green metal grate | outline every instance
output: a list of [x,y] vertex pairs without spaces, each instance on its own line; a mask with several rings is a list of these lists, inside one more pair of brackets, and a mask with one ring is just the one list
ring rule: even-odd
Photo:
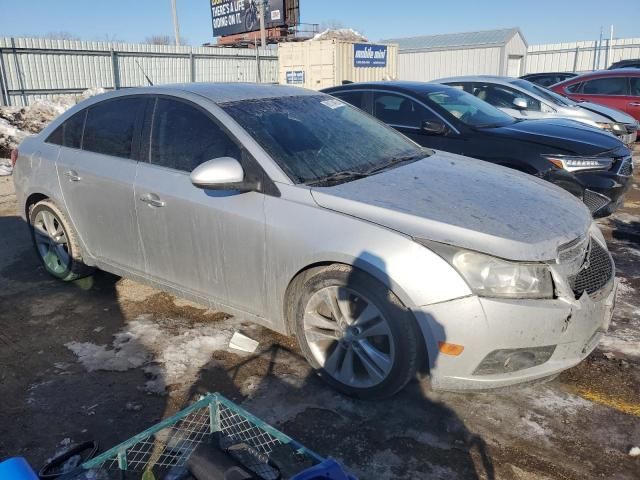
[[250,451],[245,451],[239,459],[249,468],[266,480],[277,478],[277,472],[267,464],[268,456],[275,447],[284,444],[291,446],[297,453],[309,457],[315,462],[321,462],[323,458],[233,403],[215,392],[206,396],[194,404],[82,465],[85,470],[96,470],[141,472],[152,469],[155,473],[175,467],[185,466],[190,456],[199,444],[210,441],[213,434],[217,431],[228,445],[243,443],[250,447]]

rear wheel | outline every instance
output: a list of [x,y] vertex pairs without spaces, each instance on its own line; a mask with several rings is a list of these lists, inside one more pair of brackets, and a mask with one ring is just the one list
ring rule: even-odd
[[83,264],[81,250],[77,235],[66,215],[59,209],[55,203],[47,199],[39,202],[32,207],[29,212],[29,218],[34,244],[39,257],[48,273],[64,281],[71,281],[92,274],[93,268]]
[[302,289],[295,313],[297,338],[305,357],[322,378],[335,388],[345,394],[362,398],[381,398],[390,396],[401,390],[416,373],[422,342],[420,331],[412,315],[394,294],[380,282],[361,271],[345,265],[335,265],[321,271],[307,280]]

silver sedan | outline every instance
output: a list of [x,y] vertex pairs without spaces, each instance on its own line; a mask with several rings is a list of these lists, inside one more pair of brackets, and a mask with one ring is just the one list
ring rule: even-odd
[[66,282],[90,274],[95,267],[140,281],[296,337],[307,359],[321,377],[343,393],[361,397],[380,397],[395,394],[422,368],[429,371],[434,388],[482,388],[503,386],[547,377],[576,364],[593,350],[609,324],[615,291],[614,266],[604,240],[585,206],[570,194],[531,176],[457,155],[424,149],[370,116],[330,96],[298,88],[247,84],[190,84],[115,91],[83,101],[20,146],[14,172],[20,213],[31,227],[36,250],[48,272]]

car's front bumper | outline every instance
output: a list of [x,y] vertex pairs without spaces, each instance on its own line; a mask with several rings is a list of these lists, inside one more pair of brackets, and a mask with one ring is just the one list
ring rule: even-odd
[[[577,364],[593,350],[608,328],[614,305],[616,285],[614,279],[601,293],[600,298],[593,299],[585,293],[580,299],[526,300],[503,300],[470,296],[421,308],[414,312],[427,342],[432,388],[450,390],[489,389],[533,381],[556,374]],[[502,349],[530,349],[536,347],[546,347],[557,345],[549,359],[538,365],[514,371],[505,371],[501,373],[477,374],[477,370],[490,353]],[[456,357],[439,352],[440,341],[464,346],[463,352]]]
[[583,200],[590,210],[595,218],[603,217],[611,214],[624,202],[624,195],[630,188],[632,184],[633,168],[633,160],[630,155],[616,161],[612,168],[607,171],[594,171],[576,172],[575,176],[585,187],[585,191],[583,196]]

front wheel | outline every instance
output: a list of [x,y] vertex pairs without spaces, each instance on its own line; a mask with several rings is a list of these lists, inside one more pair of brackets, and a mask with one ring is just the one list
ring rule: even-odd
[[48,273],[64,281],[71,281],[91,274],[93,269],[83,263],[79,241],[71,223],[63,212],[59,209],[55,203],[47,199],[39,202],[29,210],[29,221],[31,228],[34,245],[41,261]]
[[343,393],[360,398],[382,398],[390,396],[402,389],[416,373],[423,350],[421,333],[413,316],[394,294],[377,280],[361,271],[345,265],[333,265],[321,271],[307,280],[302,289],[295,313],[296,336],[304,354],[311,365],[325,381]]

